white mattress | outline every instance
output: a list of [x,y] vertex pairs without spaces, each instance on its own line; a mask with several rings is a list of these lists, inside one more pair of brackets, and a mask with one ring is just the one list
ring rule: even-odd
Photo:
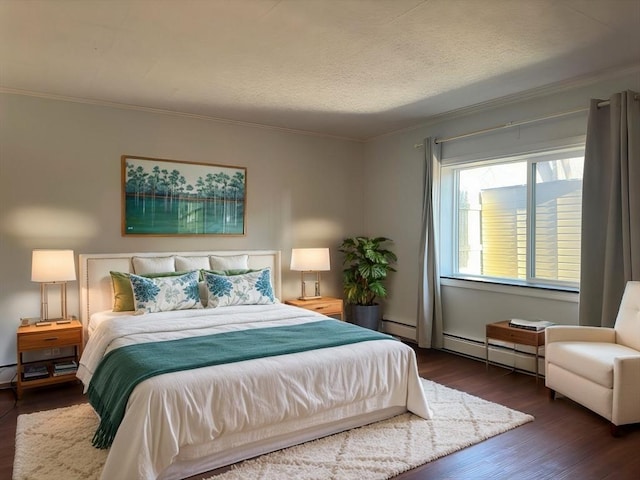
[[[195,473],[180,465],[195,465],[205,470],[309,438],[305,431],[320,436],[408,410],[424,418],[430,418],[431,413],[420,385],[414,351],[399,341],[381,340],[165,374],[144,381],[133,390],[123,419],[108,456],[102,478],[177,478]],[[124,345],[260,327],[293,324],[328,319],[316,313],[281,304],[272,305],[231,307],[140,315],[99,314],[91,322],[93,333],[82,355],[78,376],[87,386],[101,358],[109,351]]]

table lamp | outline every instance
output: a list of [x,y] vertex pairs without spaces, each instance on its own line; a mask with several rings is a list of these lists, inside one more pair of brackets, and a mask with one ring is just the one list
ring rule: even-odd
[[61,320],[67,319],[67,306],[66,281],[76,281],[76,276],[74,254],[72,250],[42,250],[38,249],[32,251],[32,270],[31,281],[40,283],[41,297],[41,307],[40,318],[41,322],[49,322],[48,301],[48,287],[51,285],[60,285],[60,290]]
[[[321,298],[320,289],[320,271],[330,271],[330,256],[328,248],[300,248],[292,250],[290,270],[301,272],[301,293],[300,300],[306,300]],[[316,274],[314,295],[306,295],[305,274],[314,273]]]

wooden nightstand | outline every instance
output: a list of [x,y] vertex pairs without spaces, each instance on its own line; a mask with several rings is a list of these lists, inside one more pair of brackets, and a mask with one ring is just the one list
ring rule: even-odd
[[285,304],[291,305],[324,314],[328,316],[339,315],[341,320],[343,320],[343,300],[338,298],[330,297],[322,297],[317,299],[303,300],[298,299],[285,301]]
[[[78,320],[73,320],[69,323],[56,324],[53,320],[49,326],[38,326],[34,325],[20,326],[17,331],[17,396],[20,400],[24,389],[33,388],[72,381],[76,380],[75,370],[62,367],[72,361],[79,362],[83,347],[83,326]],[[68,347],[74,347],[74,354],[70,356],[51,355],[51,358],[30,362],[23,362],[23,354],[28,351],[61,349]],[[46,373],[39,374],[35,368],[41,366],[46,367]],[[32,378],[25,378],[25,369],[32,370],[27,376],[32,375]]]

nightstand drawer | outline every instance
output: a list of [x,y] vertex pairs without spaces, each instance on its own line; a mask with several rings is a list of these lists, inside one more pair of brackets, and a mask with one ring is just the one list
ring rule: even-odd
[[486,336],[496,340],[532,346],[540,346],[544,345],[544,331],[533,331],[522,329],[513,328],[508,326],[508,321],[486,325]]
[[342,318],[343,312],[343,300],[338,298],[330,297],[321,297],[316,299],[302,300],[298,299],[285,301],[285,304],[291,305],[308,310],[317,312],[327,316],[338,315]]
[[75,329],[63,329],[29,333],[18,336],[18,351],[36,350],[51,348],[52,346],[59,347],[78,345],[82,343],[82,328]]
[[333,315],[342,314],[342,301],[336,301],[334,302],[326,302],[310,305],[307,309],[321,313],[327,315]]

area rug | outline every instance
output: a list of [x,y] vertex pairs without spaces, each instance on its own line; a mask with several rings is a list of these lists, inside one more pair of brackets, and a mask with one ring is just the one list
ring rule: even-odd
[[[237,464],[233,469],[209,479],[222,480],[268,480],[290,478],[302,479],[383,480],[534,420],[532,416],[423,379],[422,384],[434,415],[433,420],[425,420],[411,414],[403,414],[387,420],[279,451]],[[16,444],[13,480],[25,480],[76,479],[81,480],[98,479],[108,451],[95,449],[91,445],[91,439],[97,426],[97,419],[88,403],[64,408],[20,415],[17,421]]]

